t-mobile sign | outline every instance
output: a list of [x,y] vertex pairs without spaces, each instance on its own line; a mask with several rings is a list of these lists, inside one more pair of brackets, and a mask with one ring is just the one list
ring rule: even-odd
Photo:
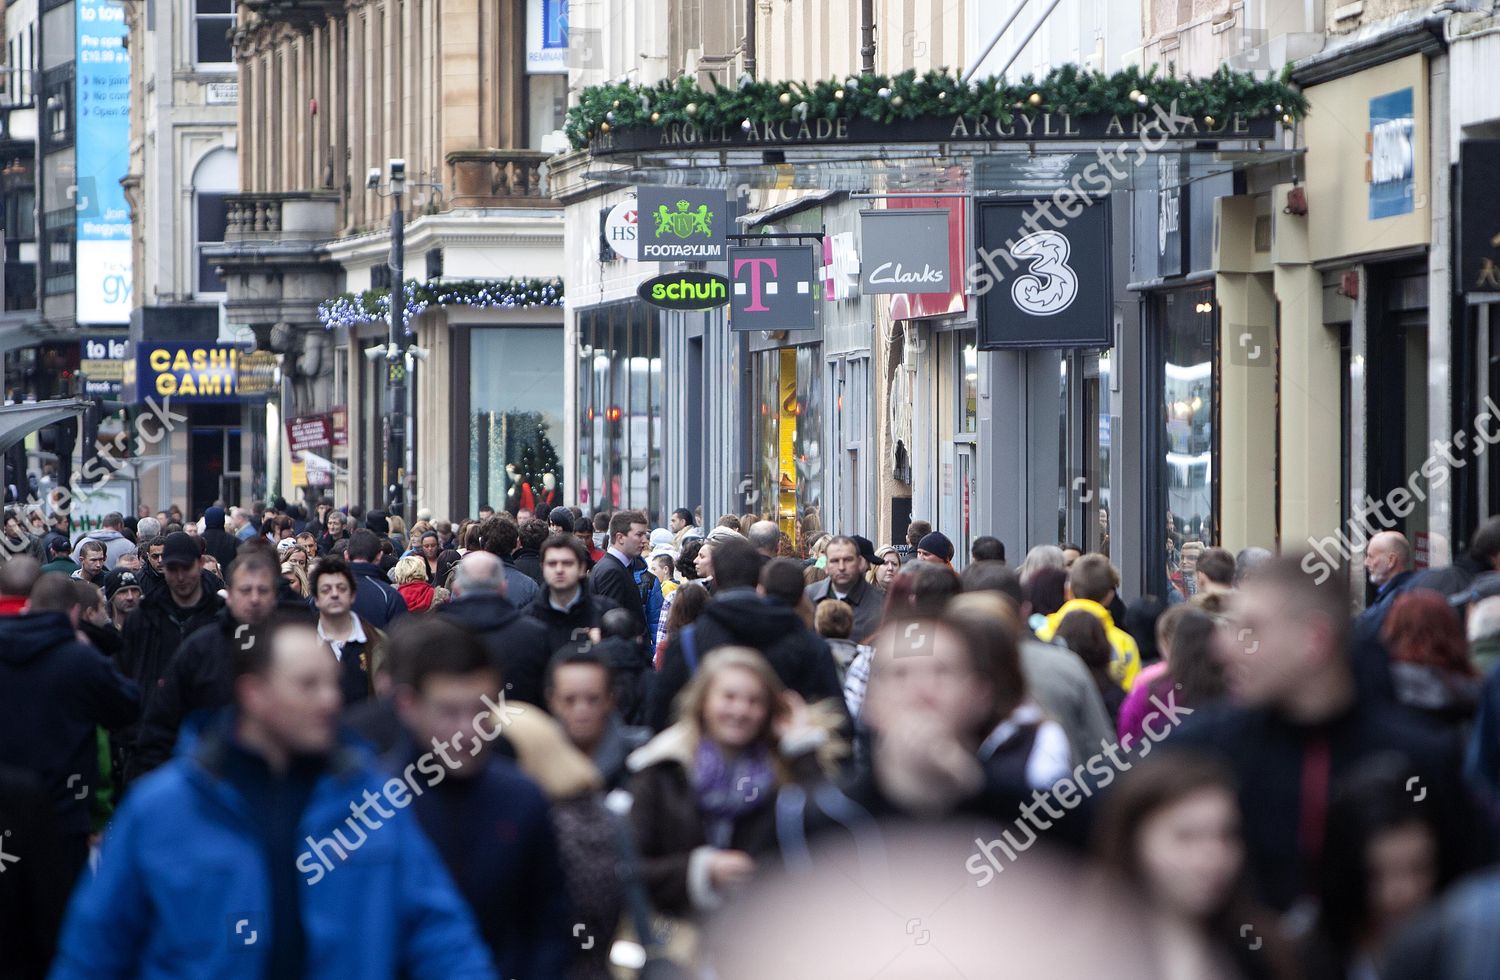
[[728,251],[731,287],[731,328],[735,330],[798,330],[816,328],[816,294],[817,264],[813,249],[805,246],[754,246],[731,246]]

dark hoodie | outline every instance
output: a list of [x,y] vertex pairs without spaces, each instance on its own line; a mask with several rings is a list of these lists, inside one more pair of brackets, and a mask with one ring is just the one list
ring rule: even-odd
[[437,607],[437,614],[450,618],[474,632],[484,644],[501,672],[507,699],[540,706],[544,704],[545,673],[552,653],[546,628],[538,621],[524,614],[503,597],[492,594],[461,596]]
[[98,784],[98,748],[96,726],[117,729],[134,721],[139,713],[140,691],[106,657],[80,640],[66,615],[59,612],[46,612],[0,619],[0,759],[36,774],[51,795],[63,835],[87,835],[91,829],[88,793],[79,791]]
[[[692,626],[697,664],[715,648],[729,645],[750,647],[763,653],[785,685],[811,703],[832,697],[841,711],[846,711],[837,665],[826,642],[806,627],[794,609],[778,601],[766,599],[751,589],[733,589],[715,595]],[[670,725],[673,701],[691,677],[679,632],[667,645],[649,702],[645,722],[656,732]]]

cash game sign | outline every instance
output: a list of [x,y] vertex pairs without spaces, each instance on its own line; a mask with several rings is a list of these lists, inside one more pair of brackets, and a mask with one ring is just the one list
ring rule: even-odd
[[638,226],[637,235],[639,259],[643,261],[716,261],[724,259],[728,226],[728,201],[724,192],[644,187],[638,193]]
[[161,399],[166,397],[185,402],[212,403],[235,403],[266,395],[258,384],[241,386],[242,360],[249,360],[253,366],[257,363],[254,353],[248,354],[235,347],[215,345],[173,344],[138,344],[125,362],[123,394],[125,401],[140,403],[149,398]]

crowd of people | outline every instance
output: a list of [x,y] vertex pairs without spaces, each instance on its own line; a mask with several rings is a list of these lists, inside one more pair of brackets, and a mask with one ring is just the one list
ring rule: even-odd
[[959,556],[950,537],[917,520],[898,543],[787,528],[763,514],[718,517],[678,508],[658,527],[643,511],[491,510],[461,522],[279,501],[255,514],[237,507],[107,516],[93,531],[7,512],[0,591],[0,977],[360,977],[863,976],[1014,975],[1441,980],[1496,975],[1500,763],[1500,517],[1487,522],[1452,566],[1416,569],[1410,542],[1395,530],[1373,536],[1363,558],[1371,596],[1355,613],[1347,582],[1309,575],[1299,555],[1206,547],[1195,554],[1190,587],[1129,598],[1107,554],[1041,544],[1013,565],[999,539],[979,537]]

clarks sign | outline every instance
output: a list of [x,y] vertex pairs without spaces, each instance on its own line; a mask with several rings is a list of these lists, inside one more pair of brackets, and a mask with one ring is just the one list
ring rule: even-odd
[[948,211],[939,209],[893,209],[861,211],[861,291],[867,294],[943,293],[948,291],[950,283],[948,236]]
[[596,134],[589,145],[595,154],[678,148],[758,147],[851,143],[881,144],[968,141],[1096,141],[1130,139],[1146,134],[1161,138],[1203,142],[1275,138],[1277,122],[1273,117],[1249,118],[1241,113],[1228,113],[1212,122],[1159,108],[1135,113],[1079,116],[1060,111],[1034,112],[1021,111],[901,120],[889,124],[863,118],[791,120],[709,125],[686,123],[637,127]]
[[646,303],[664,309],[680,311],[701,311],[725,305],[729,302],[729,287],[727,278],[712,273],[685,271],[666,274],[646,280],[638,288],[638,296]]

